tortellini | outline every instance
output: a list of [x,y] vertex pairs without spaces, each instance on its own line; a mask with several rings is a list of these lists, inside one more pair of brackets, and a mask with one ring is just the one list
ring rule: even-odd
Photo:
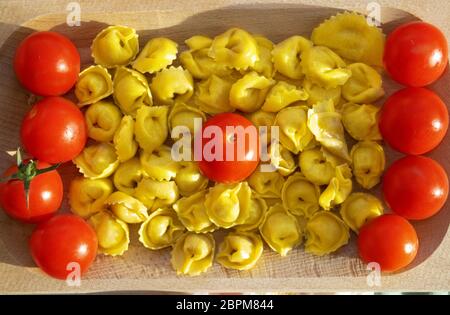
[[172,108],[169,114],[168,119],[168,123],[170,130],[174,129],[178,126],[180,126],[188,128],[190,133],[193,137],[195,133],[194,126],[194,119],[201,119],[203,122],[206,121],[206,115],[199,109],[185,104],[181,102],[176,102]]
[[259,55],[259,59],[251,69],[264,76],[270,78],[274,76],[275,70],[272,61],[272,57],[271,52],[274,46],[272,42],[268,39],[264,37],[259,35],[255,35],[254,38],[258,46]]
[[124,113],[133,117],[135,117],[138,109],[147,106],[151,106],[153,103],[152,95],[145,76],[134,70],[123,67],[119,67],[115,73],[113,83],[114,91],[113,95],[115,102]]
[[178,51],[177,48],[178,44],[171,40],[167,38],[154,38],[147,42],[147,43],[141,51],[136,60],[132,63],[132,67],[142,73],[154,73],[159,71],[163,69],[172,64],[176,57]]
[[264,217],[264,219],[259,228],[261,235],[270,248],[277,252],[282,256],[286,256],[294,247],[300,245],[302,241],[302,232],[297,218],[291,214],[280,204],[277,204],[269,208]]
[[312,47],[312,42],[305,38],[301,36],[292,36],[276,45],[272,51],[272,60],[274,64],[275,69],[280,73],[285,76],[292,79],[301,79],[303,76],[303,71],[301,63],[301,59],[304,52]]
[[319,203],[322,208],[326,210],[329,210],[335,206],[344,202],[351,192],[353,187],[351,178],[352,174],[350,167],[346,164],[340,164],[335,169],[335,175],[330,181],[330,182],[326,188],[321,194],[319,198]]
[[293,154],[287,149],[282,145],[278,143],[274,143],[269,146],[268,152],[269,151],[271,165],[283,176],[287,176],[291,174],[296,170],[297,166]]
[[299,164],[301,172],[308,180],[315,184],[320,185],[328,185],[331,180],[335,174],[335,165],[333,165],[332,161],[329,161],[322,151],[318,148],[314,148],[312,149],[303,151],[299,157]]
[[187,196],[191,195],[196,192],[204,189],[208,186],[209,180],[201,173],[197,163],[192,161],[179,161],[178,164],[178,168],[177,173],[174,180],[179,190],[179,193],[183,196]]
[[266,201],[264,201],[269,199],[264,199],[256,195],[256,193],[252,192],[251,198],[249,201],[249,215],[247,219],[241,224],[234,227],[236,231],[249,231],[257,229],[261,223],[263,219],[268,207]]
[[196,86],[196,89],[194,97],[194,101],[201,110],[207,113],[212,115],[225,112],[231,112],[235,110],[230,104],[229,97],[231,88],[233,83],[227,79],[221,78],[215,75],[211,75],[208,79],[198,83]]
[[119,162],[124,162],[134,157],[137,151],[139,146],[134,136],[135,122],[133,118],[128,115],[124,115],[113,137],[113,143]]
[[168,136],[168,113],[169,109],[168,106],[142,106],[137,112],[135,126],[135,137],[140,147],[146,151],[151,152],[163,144]]
[[165,145],[162,145],[156,149],[151,152],[147,151],[141,152],[140,156],[140,160],[142,168],[146,176],[159,181],[165,180],[167,181],[173,179],[176,175],[178,168],[178,163],[172,160],[171,153],[171,148]]
[[311,217],[315,212],[319,210],[319,202],[320,190],[319,186],[307,180],[301,173],[298,172],[288,177],[282,188],[282,197],[281,197],[284,207],[293,214],[298,216]]
[[308,94],[304,90],[300,89],[293,85],[283,81],[279,81],[272,87],[267,95],[264,103],[261,109],[265,111],[272,112],[277,112],[286,107],[298,101],[303,101],[308,98]]
[[373,105],[360,105],[352,103],[348,103],[343,105],[342,110],[342,122],[344,126],[346,131],[356,140],[381,140],[382,138],[378,126],[378,121],[380,108]]
[[374,218],[383,214],[383,206],[380,200],[374,196],[370,194],[366,193],[352,193],[341,206],[340,211],[341,216],[343,220],[354,232],[358,233],[360,228],[367,222]]
[[257,168],[250,176],[247,180],[250,187],[260,196],[266,198],[281,198],[281,189],[285,181],[283,176],[277,172],[262,172]]
[[116,217],[108,211],[101,211],[89,218],[88,223],[92,226],[96,233],[98,241],[98,252],[106,255],[115,256],[121,255],[128,249],[130,240],[129,233],[129,229],[126,223]]
[[347,66],[347,68],[352,72],[352,75],[348,81],[342,86],[342,95],[347,101],[357,103],[371,103],[384,96],[384,91],[382,87],[382,79],[380,74],[373,68],[363,63],[354,63]]
[[176,213],[170,209],[158,209],[149,216],[142,224],[139,230],[139,241],[147,248],[154,250],[165,248],[173,245],[178,238],[182,236],[185,228],[178,218]]
[[109,26],[101,31],[94,39],[91,48],[92,55],[95,63],[110,68],[117,66],[123,66],[127,65],[134,59],[138,52],[139,48],[138,35],[134,29],[126,26]]
[[117,168],[119,166],[119,162],[113,146],[108,143],[102,142],[100,143],[96,143],[86,147],[84,149],[73,161],[81,173],[86,177],[93,179],[105,178],[110,176]]
[[236,109],[240,110],[244,112],[254,112],[261,108],[263,104],[270,87],[274,84],[274,80],[265,77],[260,75],[254,71],[248,73],[234,83],[231,87],[229,94],[230,106]]
[[164,69],[156,74],[151,81],[150,88],[155,98],[156,103],[162,105],[170,105],[174,104],[175,100],[183,102],[187,101],[193,94],[194,87],[193,86],[193,78],[189,72],[181,67],[174,67],[173,66]]
[[232,28],[215,37],[207,54],[217,62],[225,65],[230,68],[233,68],[237,70],[245,70],[250,67],[254,67],[256,63],[260,60],[259,53],[258,44],[254,38],[247,31],[237,28]]
[[[248,114],[247,117],[254,125],[258,128],[261,142],[266,141],[266,143],[270,143],[271,141],[271,126],[273,126],[275,119],[276,114],[275,113],[267,112],[262,110],[258,110],[258,111]],[[266,129],[261,128],[259,127],[265,127]]]
[[172,250],[171,262],[178,275],[183,275],[196,276],[206,271],[212,266],[215,249],[215,241],[211,234],[197,234],[190,232],[188,232],[178,238]]
[[69,192],[69,202],[71,210],[73,213],[85,218],[100,211],[105,210],[105,206],[104,202],[113,191],[113,186],[111,180],[106,178],[102,179],[92,179],[81,177],[77,177],[71,181]]
[[197,233],[203,233],[212,232],[218,228],[209,218],[207,214],[206,209],[204,202],[205,201],[206,191],[204,190],[196,193],[190,196],[179,199],[173,206],[173,208],[178,215],[179,219],[187,229],[189,231]]
[[125,222],[130,224],[143,222],[148,216],[147,209],[140,201],[121,191],[117,191],[113,193],[106,199],[105,204],[109,206],[111,211],[116,217]]
[[106,68],[99,65],[95,65],[87,68],[80,73],[75,87],[75,94],[78,100],[78,105],[83,106],[88,104],[92,104],[101,100],[102,99],[107,97],[113,93],[113,85],[111,76]]
[[122,116],[120,109],[111,102],[105,101],[100,101],[89,106],[89,107],[85,113],[85,119],[87,127],[88,136],[93,139],[102,142],[108,142],[112,140],[116,131],[119,126],[121,122]]
[[227,268],[239,270],[247,270],[253,268],[261,256],[263,251],[263,243],[261,237],[257,234],[253,232],[232,232],[225,236],[219,247],[216,260],[223,266]]
[[334,88],[325,88],[313,83],[310,80],[306,79],[303,82],[303,87],[308,95],[308,97],[306,101],[309,106],[313,106],[317,103],[329,100],[332,100],[334,106],[337,107],[341,99],[341,85]]
[[130,195],[133,195],[138,184],[143,178],[144,174],[141,163],[137,157],[135,157],[123,163],[121,163],[115,172],[113,178],[114,185],[118,190]]
[[385,154],[382,146],[375,142],[371,141],[362,141],[354,145],[351,151],[353,170],[356,180],[363,188],[370,189],[372,188],[380,182],[380,178],[385,168]]
[[349,229],[345,223],[340,218],[330,211],[318,211],[306,224],[306,234],[305,251],[320,256],[334,252],[344,245],[347,244],[350,236]]
[[288,150],[295,154],[305,149],[314,137],[308,127],[307,122],[308,122],[307,107],[303,106],[292,106],[283,109],[277,113],[274,124],[280,128],[279,133],[280,142]]
[[172,205],[179,197],[178,187],[176,185],[174,181],[159,181],[148,178],[143,178],[138,184],[136,188],[133,196],[140,200],[150,211],[154,211],[159,208],[163,208]]

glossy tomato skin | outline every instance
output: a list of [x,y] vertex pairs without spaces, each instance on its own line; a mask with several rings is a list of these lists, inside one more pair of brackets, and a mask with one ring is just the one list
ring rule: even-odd
[[36,103],[26,115],[22,123],[21,130],[21,139],[24,146],[28,153],[39,160],[48,162],[53,164],[70,161],[82,151],[86,143],[87,137],[87,130],[83,114],[74,103],[61,97],[47,97]]
[[[37,223],[45,220],[52,216],[60,207],[63,197],[63,185],[61,177],[57,171],[53,170],[36,176],[31,181],[29,191],[29,207],[26,206],[26,198],[23,181],[17,180],[12,180],[0,182],[0,205],[7,214],[13,218],[26,223]],[[12,166],[4,172],[4,177],[10,176],[18,171],[17,166]],[[42,169],[50,167],[50,164],[38,161],[37,168]]]
[[394,212],[410,220],[420,220],[428,218],[437,213],[443,206],[447,200],[449,187],[447,174],[440,164],[430,158],[421,156],[407,156],[393,163],[384,174],[382,187],[385,201]]
[[385,214],[371,220],[360,229],[358,237],[358,248],[360,256],[364,262],[368,263],[373,262],[377,262],[380,266],[381,270],[387,272],[395,272],[405,267],[411,263],[416,256],[419,246],[418,238],[414,227],[404,218],[394,214]]
[[380,114],[379,127],[384,140],[394,149],[407,154],[419,155],[430,151],[440,144],[447,131],[449,120],[447,107],[441,99],[436,94],[429,90],[424,88],[405,88],[395,93],[388,98],[384,104]]
[[420,87],[428,85],[437,80],[443,74],[448,62],[448,46],[445,37],[439,29],[432,25],[424,22],[417,21],[408,23],[400,26],[387,36],[384,54],[384,64],[387,71],[393,79],[407,86]]
[[46,273],[54,278],[65,279],[73,270],[69,264],[72,263],[79,263],[81,275],[86,272],[96,257],[98,242],[95,232],[90,225],[81,218],[77,216],[69,214],[62,214],[53,217],[37,226],[31,236],[29,243],[31,254],[36,264]]
[[77,80],[80,69],[80,56],[74,44],[67,38],[59,33],[47,31],[33,33],[24,39],[17,48],[14,60],[14,68],[18,79],[23,86],[33,93],[42,96],[56,96],[64,94],[70,90]]
[[[199,162],[199,167],[202,173],[210,179],[222,183],[233,183],[241,181],[251,175],[258,165],[259,161],[259,136],[257,128],[247,119],[239,114],[231,113],[223,113],[214,116],[207,121],[203,126],[202,131],[202,150],[201,159]],[[216,160],[208,161],[211,159],[202,154],[207,151],[204,150],[206,143],[212,139],[205,136],[205,129],[214,126],[221,130],[222,137],[219,139],[222,146],[223,160]],[[245,136],[243,132],[239,134],[244,139],[242,148],[238,148],[238,142],[229,139],[233,139],[233,134],[227,133],[227,127],[239,127],[248,128],[254,132],[255,137]],[[232,159],[226,159],[227,143],[234,146],[234,155]],[[240,159],[239,154],[245,157]],[[238,133],[234,138],[235,140],[239,135]]]

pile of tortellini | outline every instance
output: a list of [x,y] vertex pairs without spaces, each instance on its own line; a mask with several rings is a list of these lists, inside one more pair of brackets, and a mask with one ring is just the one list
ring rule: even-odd
[[[186,40],[187,49],[179,53],[177,43],[167,38],[151,38],[139,52],[138,35],[134,29],[123,26],[110,26],[100,32],[94,40],[91,49],[95,64],[81,72],[75,91],[80,106],[88,105],[85,115],[89,136],[92,140],[74,161],[82,175],[72,181],[70,189],[70,204],[73,212],[87,219],[97,232],[100,253],[121,256],[129,247],[129,224],[140,224],[139,241],[150,250],[172,247],[171,263],[178,274],[197,275],[211,267],[214,259],[226,268],[246,270],[255,266],[263,251],[263,241],[273,250],[284,256],[304,241],[305,251],[317,255],[331,254],[348,242],[350,229],[357,233],[364,222],[383,213],[382,202],[367,192],[353,192],[352,176],[362,188],[369,189],[378,184],[384,168],[385,158],[377,123],[379,108],[372,103],[384,95],[380,71],[385,36],[378,28],[368,25],[364,17],[355,13],[343,13],[330,18],[313,30],[311,40],[301,36],[293,36],[275,44],[264,36],[251,34],[242,29],[233,28],[213,38],[197,35]],[[275,172],[262,172],[259,168],[245,181],[233,184],[213,183],[203,176],[194,161],[175,162],[171,157],[171,130],[177,126],[186,126],[193,132],[193,118],[205,119],[215,114],[234,111],[242,113],[257,126],[279,126],[279,143],[273,143],[268,149]],[[220,229],[230,229],[216,249],[212,232]],[[357,142],[349,150],[344,131]]]

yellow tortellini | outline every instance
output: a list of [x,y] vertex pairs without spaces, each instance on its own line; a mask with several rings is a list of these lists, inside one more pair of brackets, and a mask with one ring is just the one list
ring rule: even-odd
[[151,152],[163,144],[168,136],[168,113],[169,109],[168,106],[142,106],[137,112],[135,126],[135,137],[140,147],[146,151]]
[[329,210],[335,206],[344,202],[351,192],[353,187],[351,178],[352,174],[350,167],[346,164],[340,164],[335,169],[335,175],[330,181],[330,182],[326,188],[321,194],[319,198],[319,203],[322,208],[326,210]]
[[269,152],[271,165],[283,176],[287,176],[291,174],[296,170],[297,166],[293,154],[281,144],[275,142],[270,145],[268,151]]
[[204,189],[208,186],[209,180],[201,173],[197,163],[192,161],[179,161],[178,164],[178,168],[177,173],[174,180],[179,190],[179,193],[183,196],[187,196],[191,195],[196,192]]
[[178,51],[177,48],[178,44],[171,40],[167,38],[154,38],[149,40],[140,53],[136,59],[132,64],[132,67],[142,73],[154,73],[159,71],[163,69],[172,64],[176,57]]
[[277,204],[269,208],[264,217],[263,221],[259,227],[261,235],[270,248],[277,252],[282,256],[286,256],[294,247],[301,244],[302,240],[302,232],[297,218],[291,214],[280,204]]
[[303,87],[308,95],[307,102],[308,105],[311,106],[315,105],[317,103],[329,100],[333,100],[332,101],[335,107],[337,107],[341,99],[341,85],[334,88],[325,88],[313,83],[310,80],[306,79],[303,82]]
[[263,172],[258,169],[257,168],[250,176],[247,180],[250,187],[260,196],[266,198],[281,198],[281,189],[285,181],[283,176],[277,172]]
[[115,102],[124,113],[133,117],[135,117],[138,109],[145,106],[151,106],[153,103],[152,95],[145,76],[134,70],[123,67],[119,67],[115,73],[113,83],[114,91],[113,95]]
[[106,199],[105,204],[109,206],[113,214],[118,218],[126,223],[130,223],[130,224],[143,222],[148,216],[147,209],[140,201],[121,191],[117,191],[113,193]]
[[323,151],[318,148],[314,148],[312,149],[303,151],[299,157],[299,164],[301,172],[308,180],[315,184],[320,185],[328,185],[331,180],[335,174],[335,165],[324,155]]
[[318,211],[306,224],[306,234],[305,251],[320,256],[334,252],[344,245],[348,243],[350,235],[348,226],[336,215],[329,211]]
[[371,103],[384,96],[384,91],[382,87],[382,79],[380,74],[373,68],[363,63],[354,63],[347,66],[347,68],[352,72],[352,75],[348,81],[342,86],[342,95],[347,101],[357,103]]
[[196,193],[190,196],[179,199],[173,206],[173,208],[178,215],[179,219],[187,229],[189,231],[197,233],[203,233],[212,232],[218,228],[209,218],[207,214],[205,204],[204,204],[207,191],[203,190]]
[[219,247],[217,254],[217,262],[227,268],[239,270],[247,270],[254,267],[261,256],[263,251],[263,243],[261,237],[257,234],[253,232],[232,232],[225,236]]
[[107,211],[102,211],[95,214],[89,218],[88,223],[92,226],[96,233],[98,241],[98,252],[106,255],[115,256],[121,255],[128,249],[130,240],[129,233],[129,229],[127,224],[121,220],[117,218],[111,213]]
[[297,172],[287,178],[282,188],[282,195],[281,197],[284,207],[293,214],[298,216],[311,217],[315,212],[319,210],[319,202],[320,190],[319,186],[309,181],[301,173]]
[[265,77],[260,75],[257,72],[253,71],[248,73],[234,83],[231,87],[229,94],[230,106],[236,109],[240,110],[244,112],[254,112],[261,108],[262,105],[270,88],[274,84],[274,80]]
[[254,38],[258,46],[259,55],[259,59],[251,69],[264,76],[268,78],[273,77],[275,73],[275,69],[272,62],[272,57],[271,52],[274,46],[270,40],[263,36],[257,35],[253,35]]
[[133,118],[129,115],[124,115],[113,137],[113,143],[119,162],[124,162],[134,157],[139,147],[137,142],[134,136],[135,122]]
[[[258,110],[258,111],[248,114],[247,117],[254,125],[258,128],[261,142],[266,141],[266,143],[270,143],[271,141],[271,126],[273,126],[275,119],[276,114],[275,113],[267,112],[262,110]],[[266,127],[266,130],[264,130],[259,127]]]
[[72,212],[84,218],[86,218],[93,214],[106,209],[104,202],[113,191],[113,186],[110,179],[92,179],[81,177],[77,177],[71,181],[69,192],[69,203]]
[[383,66],[382,58],[384,50],[385,36],[379,28],[368,24],[365,16],[356,13],[344,12],[330,18],[326,20],[312,31],[311,38],[315,45],[321,45],[332,49],[344,58],[357,62],[362,62],[370,65],[379,66]]
[[184,225],[180,221],[174,211],[170,209],[158,209],[149,216],[142,224],[139,230],[139,241],[147,248],[154,250],[165,248],[173,245],[178,238],[181,237],[185,229]]
[[199,109],[185,104],[181,102],[176,102],[172,108],[168,117],[168,123],[170,131],[178,126],[186,127],[189,129],[190,133],[193,137],[195,133],[194,128],[194,119],[198,118],[202,120],[203,122],[206,121],[206,115]]
[[272,87],[267,95],[264,103],[261,109],[268,112],[277,112],[286,107],[298,101],[303,101],[308,98],[308,94],[303,90],[296,87],[296,86],[283,81],[279,81]]
[[178,187],[176,185],[174,181],[159,181],[148,178],[143,178],[138,184],[136,188],[133,196],[140,200],[150,211],[154,211],[159,208],[163,208],[172,205],[179,197]]
[[293,153],[296,154],[304,150],[313,139],[314,137],[308,127],[307,122],[308,122],[307,107],[303,106],[292,106],[283,109],[277,113],[274,124],[279,127],[279,136],[281,144],[287,149]]
[[113,178],[114,186],[120,191],[125,193],[129,195],[133,195],[138,184],[144,176],[144,174],[141,163],[137,157],[135,157],[123,163],[121,163],[115,172]]
[[142,168],[146,176],[159,181],[165,180],[167,181],[173,179],[176,175],[178,168],[178,163],[172,160],[171,153],[171,148],[165,145],[162,145],[156,149],[151,152],[147,151],[142,151],[140,155],[140,160]]
[[117,168],[119,166],[119,162],[113,146],[108,143],[102,142],[100,143],[96,143],[86,147],[84,149],[73,161],[81,173],[86,177],[93,179],[105,178],[110,176]]
[[229,97],[231,88],[233,83],[227,79],[221,78],[215,75],[211,75],[208,79],[198,83],[196,86],[196,89],[194,97],[194,101],[197,106],[203,111],[207,113],[212,115],[225,112],[231,112],[235,110],[230,104]]
[[371,194],[358,192],[360,193],[352,193],[341,206],[340,211],[341,216],[343,220],[354,232],[358,233],[360,228],[367,222],[374,218],[383,214],[383,206],[380,200]]
[[126,26],[109,26],[101,31],[94,39],[91,48],[92,55],[95,63],[110,68],[117,66],[124,66],[130,63],[134,59],[138,52],[139,48],[138,35],[134,29]]
[[151,81],[150,88],[155,98],[155,102],[162,105],[170,105],[174,104],[175,100],[183,102],[187,101],[193,94],[194,87],[193,84],[193,78],[189,72],[181,67],[174,67],[173,66],[164,69],[156,74]]
[[312,47],[312,42],[305,38],[301,36],[292,36],[276,45],[272,51],[272,60],[274,64],[276,71],[289,78],[294,79],[301,79],[303,76],[303,71],[301,61],[304,52]]
[[85,119],[87,127],[88,136],[93,139],[102,142],[108,142],[112,140],[116,131],[119,126],[121,122],[122,116],[120,109],[111,102],[105,101],[100,101],[89,106],[89,107],[85,113]]
[[267,210],[267,204],[265,200],[257,195],[255,192],[252,192],[251,198],[249,201],[249,215],[247,219],[241,224],[234,227],[236,231],[249,231],[257,229],[261,223]]
[[353,170],[356,180],[363,188],[370,189],[379,183],[380,179],[385,167],[385,154],[382,146],[375,142],[371,141],[362,141],[354,145],[351,151]]
[[87,68],[80,73],[75,87],[75,94],[78,100],[78,105],[83,106],[88,104],[92,104],[101,100],[102,99],[107,97],[113,93],[113,85],[111,76],[106,68],[99,65],[95,65]]
[[208,55],[217,62],[225,65],[230,68],[233,68],[237,70],[245,70],[251,67],[255,67],[256,62],[260,61],[258,45],[257,41],[246,31],[238,28],[232,28],[215,37],[209,49]]
[[343,105],[342,110],[342,121],[346,131],[356,140],[381,140],[382,138],[378,126],[378,121],[380,108],[376,106],[372,105],[360,105],[352,103],[348,103]]

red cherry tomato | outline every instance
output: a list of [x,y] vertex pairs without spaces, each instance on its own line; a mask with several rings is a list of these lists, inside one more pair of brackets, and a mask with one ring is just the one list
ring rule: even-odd
[[360,229],[358,237],[358,247],[360,256],[365,263],[375,262],[379,264],[382,271],[393,272],[405,267],[413,261],[418,251],[419,244],[416,232],[414,228],[406,219],[394,214],[385,214],[371,220]]
[[387,38],[384,54],[384,64],[387,71],[393,79],[407,86],[420,87],[428,85],[437,80],[442,74],[448,63],[448,48],[446,38],[439,29],[432,25],[424,22],[412,22],[400,26],[393,31]]
[[26,115],[22,123],[21,130],[21,139],[24,146],[28,153],[40,160],[55,164],[70,161],[82,151],[85,145],[87,138],[87,132],[84,117],[82,113],[75,104],[61,97],[47,97],[36,103]]
[[[212,180],[217,182],[230,183],[241,181],[248,177],[256,168],[259,162],[259,136],[257,128],[247,119],[240,115],[232,113],[223,113],[214,116],[205,123],[202,129],[202,154],[199,163],[199,167],[203,174]],[[217,140],[217,146],[215,150],[209,150],[211,142]],[[217,159],[210,156],[209,152],[218,154],[221,149],[222,153]],[[216,135],[208,135],[208,131],[212,131],[215,129],[220,133]],[[238,140],[242,138],[242,143]],[[227,150],[229,157],[227,159]]]
[[449,185],[447,175],[444,169],[437,162],[430,158],[419,156],[407,156],[393,163],[385,173],[383,179],[383,193],[386,202],[393,211],[402,216],[408,219],[419,220],[428,218],[435,214],[442,208],[446,201],[448,195]]
[[436,94],[429,90],[424,88],[405,88],[395,93],[388,98],[382,109],[379,123],[380,131],[384,139],[390,146],[399,151],[408,154],[413,154],[417,155],[425,153],[435,148],[443,139],[447,131],[449,121],[447,107],[443,102]]
[[80,56],[75,46],[69,39],[62,35],[54,32],[45,31],[43,32],[35,32],[24,39],[17,48],[14,60],[14,68],[18,79],[24,87],[35,94],[43,96],[56,96],[64,94],[70,90],[77,80],[80,69]]
[[53,277],[60,279],[66,279],[75,269],[79,267],[80,274],[85,273],[96,257],[98,242],[95,232],[90,225],[81,218],[77,216],[69,214],[64,214],[55,216],[39,225],[32,233],[29,244],[32,256],[35,262],[44,272]]

